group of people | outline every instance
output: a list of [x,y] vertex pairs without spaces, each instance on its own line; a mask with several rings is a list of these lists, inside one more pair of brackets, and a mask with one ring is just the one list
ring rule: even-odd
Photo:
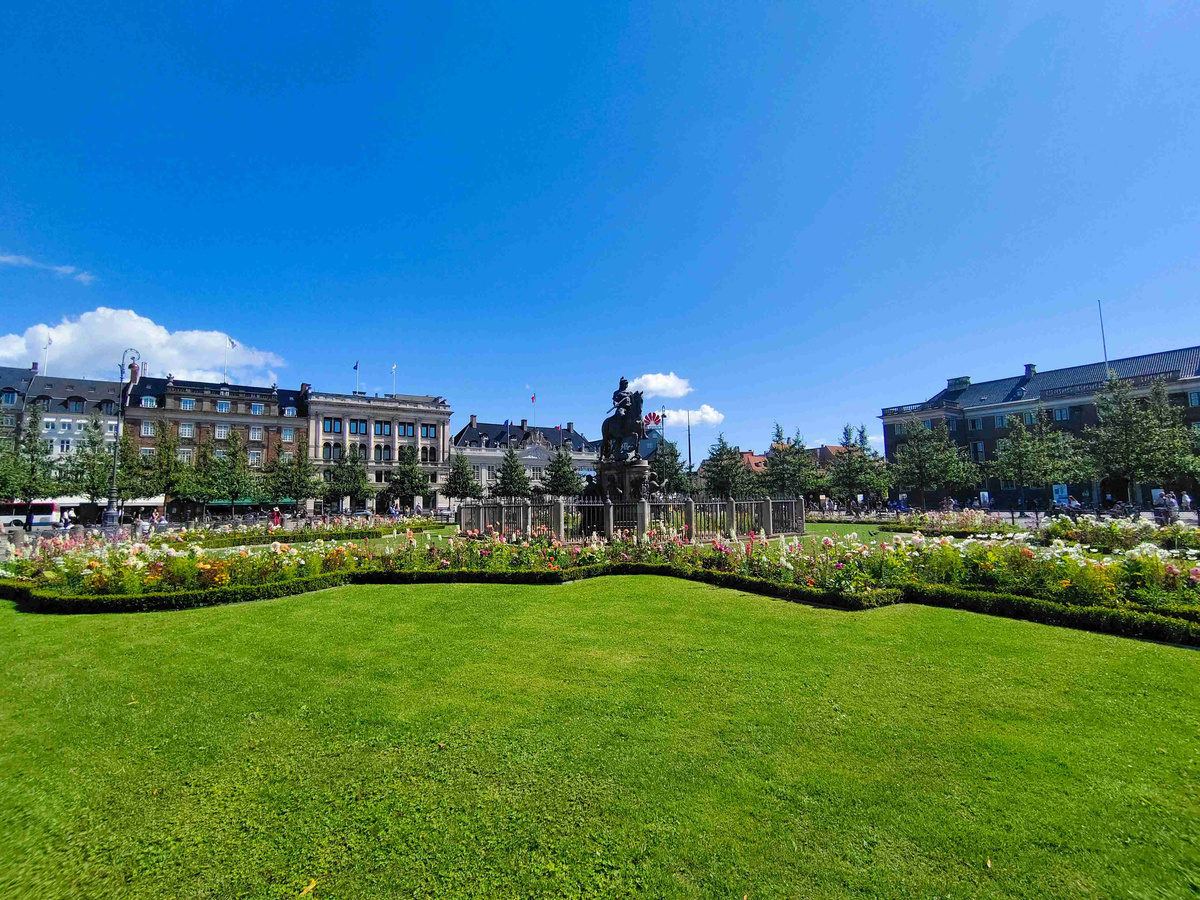
[[1173,491],[1165,491],[1158,496],[1154,503],[1156,515],[1163,520],[1164,524],[1173,524],[1179,521],[1179,515],[1181,511],[1190,511],[1192,507],[1192,499],[1185,490],[1178,498]]

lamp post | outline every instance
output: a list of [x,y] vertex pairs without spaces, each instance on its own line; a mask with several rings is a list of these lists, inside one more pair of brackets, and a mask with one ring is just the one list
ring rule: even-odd
[[[112,475],[108,503],[102,518],[103,529],[115,531],[119,524],[117,477],[120,446],[123,433],[124,409],[128,401],[128,395],[140,379],[140,353],[135,349],[130,348],[123,352],[120,368],[121,389],[119,393],[118,426],[113,451]],[[127,368],[129,372],[128,393],[126,389],[125,374]]]

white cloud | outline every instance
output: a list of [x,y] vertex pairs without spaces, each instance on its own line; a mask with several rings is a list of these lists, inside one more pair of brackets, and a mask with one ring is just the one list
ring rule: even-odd
[[28,257],[9,254],[0,254],[0,265],[6,265],[24,268],[32,268],[52,272],[63,277],[68,276],[85,285],[90,284],[96,279],[92,273],[85,271],[79,271],[76,267],[68,265],[52,265],[39,262]]
[[667,374],[661,373],[650,373],[644,374],[632,380],[629,385],[631,391],[642,390],[646,396],[659,396],[675,398],[682,397],[693,391],[688,379],[679,377],[673,371]]
[[683,425],[688,423],[690,414],[690,424],[694,426],[699,425],[720,425],[724,419],[724,415],[707,404],[701,404],[700,408],[691,410],[679,409],[673,410],[669,409],[665,410],[667,425]]
[[[220,331],[180,330],[174,332],[133,311],[99,307],[74,319],[65,317],[58,325],[36,324],[19,334],[0,335],[0,364],[24,367],[44,357],[47,334],[51,337],[48,368],[49,373],[115,379],[123,350],[135,347],[141,354],[146,375],[161,376],[170,373],[181,379],[220,381],[229,335]],[[285,366],[286,362],[276,354],[247,346],[235,338],[236,347],[228,350],[228,377],[231,382],[267,385],[278,381],[274,368]]]
[[870,435],[867,440],[871,443],[883,443],[884,439],[883,435]]

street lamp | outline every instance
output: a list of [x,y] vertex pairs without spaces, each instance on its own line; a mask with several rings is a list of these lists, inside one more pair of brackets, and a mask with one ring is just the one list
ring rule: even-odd
[[[105,530],[115,530],[119,524],[117,477],[120,446],[123,430],[124,409],[134,386],[138,383],[140,376],[140,352],[131,348],[124,351],[119,371],[120,375],[121,389],[119,394],[118,425],[113,451],[112,475],[108,503],[102,518],[102,524]],[[125,374],[127,368],[129,372],[128,392],[126,389]]]

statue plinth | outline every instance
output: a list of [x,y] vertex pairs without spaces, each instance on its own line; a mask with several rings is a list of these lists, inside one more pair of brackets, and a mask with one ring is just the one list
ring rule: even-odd
[[644,487],[649,482],[650,470],[650,461],[642,459],[619,461],[603,460],[596,464],[597,478],[603,497],[613,502],[630,502],[642,499]]

